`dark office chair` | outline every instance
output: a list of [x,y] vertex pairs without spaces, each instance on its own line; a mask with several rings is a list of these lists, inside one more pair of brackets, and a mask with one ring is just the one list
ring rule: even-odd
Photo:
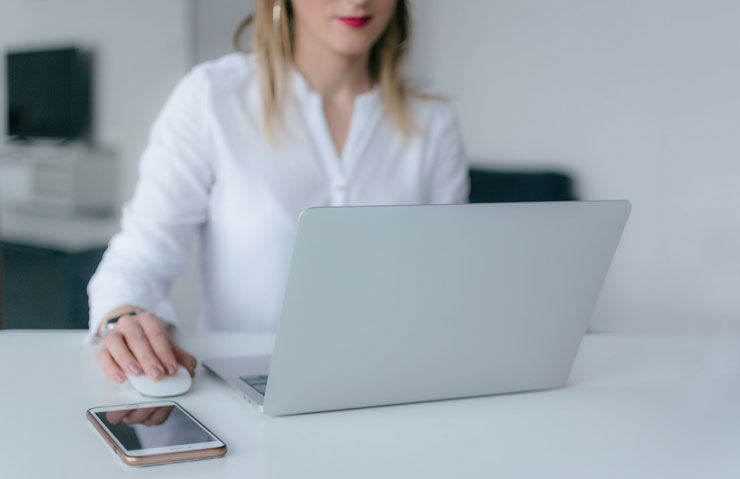
[[470,168],[470,187],[469,202],[474,203],[549,201],[563,201],[576,200],[577,198],[574,192],[574,181],[569,175],[554,171],[534,171],[530,172],[518,171],[491,170],[476,168]]
[[104,248],[97,248],[73,253],[3,241],[0,245],[0,318],[0,328],[15,329],[59,328],[64,329],[87,329],[88,309],[86,287],[104,252]]
[[2,271],[3,271],[2,260],[3,253],[2,248],[2,243],[0,243],[0,330],[4,329],[3,322],[4,311],[3,302],[3,289],[2,276],[3,278]]

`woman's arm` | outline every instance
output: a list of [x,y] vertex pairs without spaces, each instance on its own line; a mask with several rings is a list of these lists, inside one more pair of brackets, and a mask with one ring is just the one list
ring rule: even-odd
[[429,128],[430,142],[428,165],[428,202],[434,204],[452,204],[467,203],[469,190],[469,168],[463,145],[458,122],[451,105],[444,103],[438,103],[432,123]]
[[[142,370],[155,380],[162,376],[155,372],[171,371],[174,357],[181,364],[188,365],[177,358],[178,347],[172,343],[161,320],[176,322],[174,310],[169,300],[171,284],[185,269],[191,254],[192,240],[199,227],[206,221],[209,194],[213,179],[207,132],[207,115],[203,98],[206,92],[205,72],[196,66],[177,86],[153,125],[148,145],[140,159],[140,175],[133,198],[124,206],[120,232],[112,240],[95,274],[88,285],[90,305],[90,341],[97,336],[104,319],[120,314],[133,305],[147,313],[137,316],[128,315],[120,318],[112,334],[107,336],[99,359],[104,369],[114,380],[124,367],[131,373],[135,370]],[[114,369],[111,360],[119,369]]]

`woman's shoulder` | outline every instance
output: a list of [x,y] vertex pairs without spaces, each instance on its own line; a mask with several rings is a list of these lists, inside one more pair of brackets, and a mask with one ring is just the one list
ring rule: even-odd
[[408,101],[408,105],[414,121],[420,126],[425,127],[434,126],[439,128],[456,122],[456,114],[452,99],[427,89],[415,90],[409,94]]
[[209,60],[198,64],[193,67],[185,77],[195,83],[204,84],[221,87],[230,83],[241,83],[253,76],[256,70],[255,59],[253,54],[241,52],[232,52],[215,59]]

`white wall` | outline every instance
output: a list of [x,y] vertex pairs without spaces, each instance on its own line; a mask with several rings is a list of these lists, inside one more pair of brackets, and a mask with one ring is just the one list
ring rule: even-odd
[[[103,145],[114,148],[119,153],[120,165],[118,200],[120,205],[132,195],[137,176],[138,160],[146,144],[152,122],[176,83],[191,66],[194,55],[192,41],[193,29],[192,4],[190,0],[67,0],[61,1],[39,0],[0,0],[0,52],[16,48],[42,48],[62,43],[73,43],[92,48],[95,55],[95,138]],[[178,312],[188,323],[197,317],[197,296],[191,293],[196,288],[195,269],[191,269],[175,287],[175,296]],[[0,91],[5,91],[5,60],[0,63]],[[4,93],[0,97],[0,111],[6,112],[5,97]],[[0,116],[0,130],[5,134],[5,113]]]
[[740,61],[740,2],[729,0],[646,0],[641,2],[573,0],[474,0],[416,0],[417,35],[411,71],[420,79],[456,99],[469,154],[495,166],[520,167],[557,166],[576,174],[581,196],[586,199],[627,198],[633,203],[633,212],[592,323],[596,329],[640,330],[740,328]]
[[[232,51],[232,38],[237,27],[246,16],[254,11],[254,0],[219,0],[215,2],[211,0],[195,0],[195,19],[194,46],[196,63],[216,58]],[[243,45],[247,46],[250,30],[245,33]]]
[[[417,25],[409,70],[414,77],[456,99],[469,155],[497,166],[536,168],[551,165],[575,173],[582,198],[628,198],[634,204],[633,214],[599,304],[594,324],[597,329],[668,329],[740,327],[740,195],[736,191],[740,173],[740,62],[739,3],[729,0],[646,0],[641,2],[568,0],[516,0],[412,0]],[[0,0],[0,47],[72,40],[92,45],[98,50],[99,83],[98,139],[119,149],[124,166],[121,178],[121,199],[130,197],[136,174],[136,165],[152,121],[177,80],[192,63],[228,52],[234,27],[249,9],[253,0],[195,0],[196,19],[190,18],[190,0],[64,0]],[[194,319],[197,304],[193,271],[177,287],[175,298],[179,314]]]
[[[646,0],[642,2],[570,0],[555,2],[548,0],[412,0],[415,28],[409,72],[416,80],[456,100],[469,156],[497,167],[529,168],[558,167],[576,175],[579,195],[585,199],[627,198],[633,203],[633,213],[592,322],[595,329],[623,330],[740,328],[740,194],[735,191],[740,179],[740,61],[739,3],[731,0]],[[246,10],[238,0],[215,3],[198,0],[198,59],[203,60],[229,51],[233,28]]]
[[[119,198],[121,202],[130,197],[135,183],[138,158],[144,148],[151,123],[177,81],[191,64],[192,48],[188,40],[191,28],[191,6],[186,0],[159,0],[155,2],[143,0],[71,0],[59,1],[37,0],[0,0],[0,48],[3,52],[16,48],[42,48],[63,43],[73,43],[92,48],[95,56],[95,124],[96,138],[101,144],[115,148],[119,153],[122,165]],[[3,60],[0,72],[0,87],[5,90],[5,64]],[[5,95],[0,95],[1,111],[5,111]],[[4,133],[6,117],[2,115],[0,126]]]

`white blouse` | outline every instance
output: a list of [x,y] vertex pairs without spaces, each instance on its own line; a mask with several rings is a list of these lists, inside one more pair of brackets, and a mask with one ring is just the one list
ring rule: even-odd
[[412,116],[424,134],[402,139],[395,131],[384,108],[378,88],[356,97],[347,138],[341,156],[337,154],[325,119],[321,96],[312,90],[302,76],[294,70],[292,82],[294,101],[286,111],[284,127],[277,129],[277,144],[271,147],[263,133],[258,81],[254,56],[234,53],[197,66],[180,81],[153,125],[148,144],[140,160],[140,176],[133,198],[123,208],[121,232],[114,236],[88,288],[90,304],[90,340],[106,313],[123,304],[134,304],[151,311],[166,321],[177,322],[169,296],[172,281],[186,269],[194,236],[199,238],[201,279],[201,328],[216,330],[275,331],[278,322],[299,212],[312,206],[448,203],[465,203],[468,190],[467,166],[456,120],[450,105],[440,101],[415,99],[410,104]]

